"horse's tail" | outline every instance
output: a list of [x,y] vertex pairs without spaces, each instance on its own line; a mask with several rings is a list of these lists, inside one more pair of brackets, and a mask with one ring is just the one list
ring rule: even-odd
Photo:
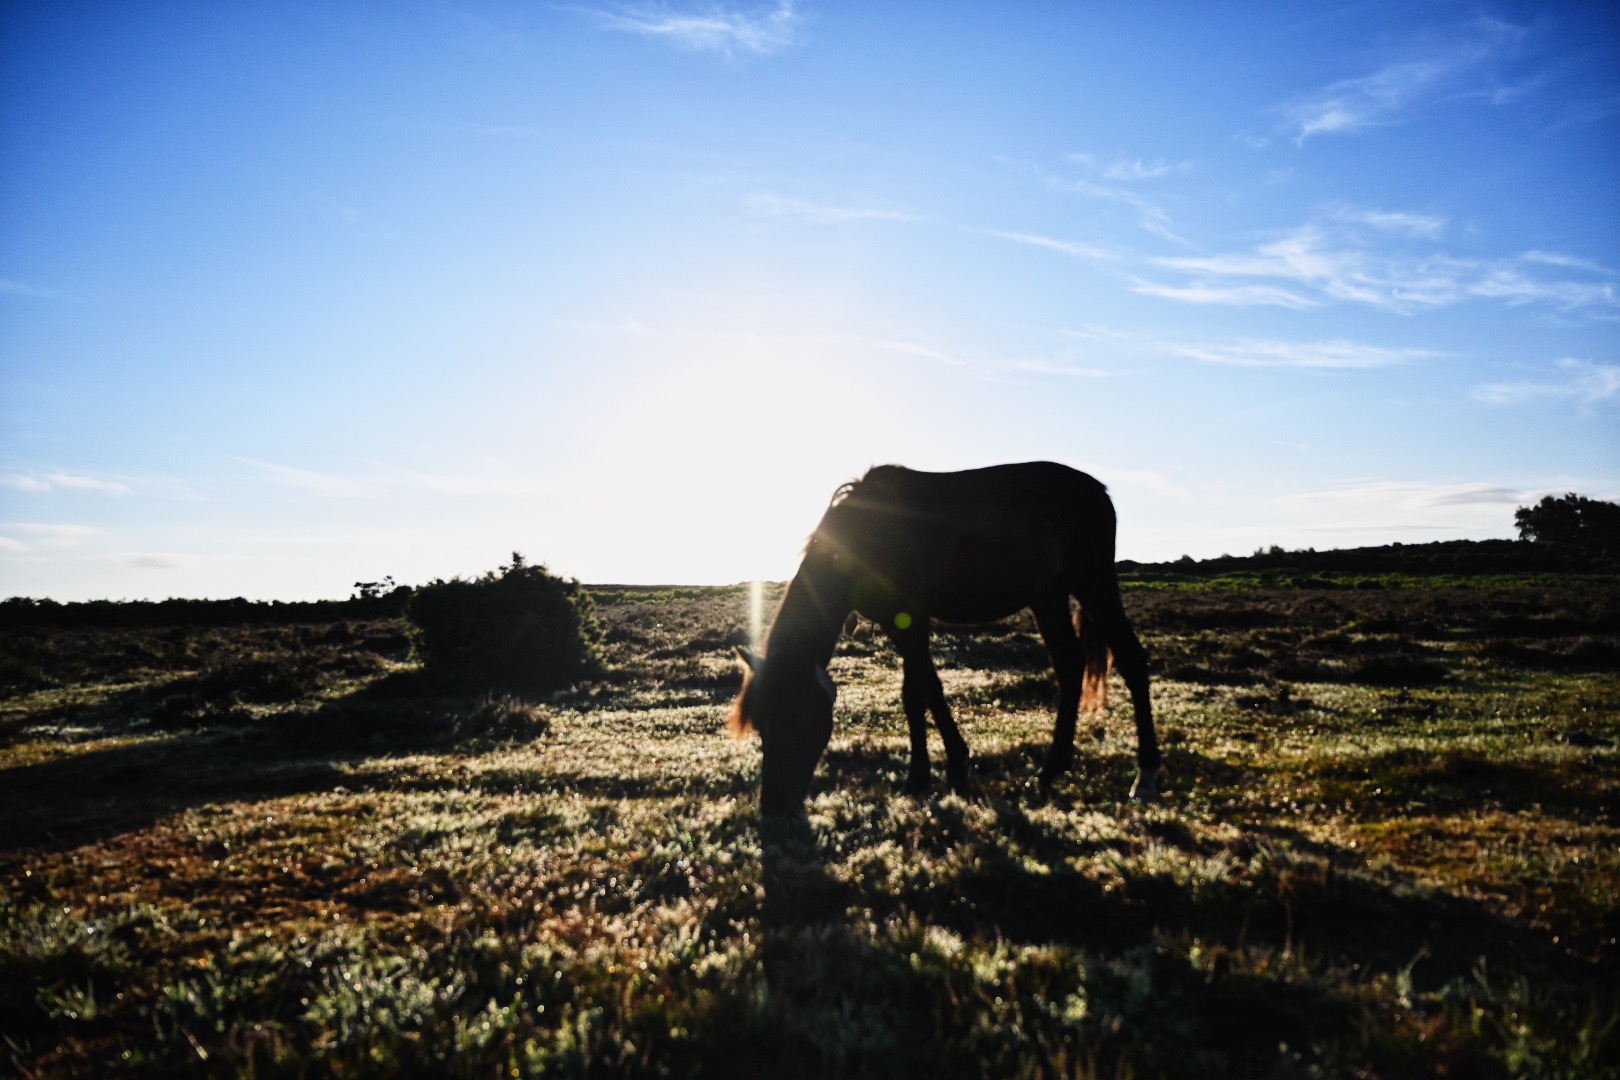
[[[1086,712],[1098,712],[1106,708],[1107,684],[1112,658],[1102,624],[1096,617],[1120,606],[1119,589],[1115,564],[1115,546],[1117,522],[1114,506],[1104,486],[1091,477],[1085,477],[1086,487],[1079,495],[1076,513],[1077,544],[1071,553],[1071,587],[1082,608],[1075,611],[1075,625],[1084,657],[1084,670],[1080,708]],[[1088,618],[1085,608],[1093,608]]]
[[745,712],[743,703],[740,698],[728,713],[725,723],[728,733],[734,738],[741,738],[754,729],[752,722]]
[[1076,611],[1075,623],[1084,656],[1084,670],[1080,709],[1088,713],[1101,711],[1106,707],[1107,693],[1107,679],[1112,659],[1110,651],[1100,628],[1093,623],[1088,627],[1083,611]]
[[757,659],[754,655],[740,648],[735,648],[735,654],[742,669],[744,679],[742,688],[725,721],[727,730],[733,738],[741,738],[751,731],[756,729],[750,714],[750,703],[754,669]]

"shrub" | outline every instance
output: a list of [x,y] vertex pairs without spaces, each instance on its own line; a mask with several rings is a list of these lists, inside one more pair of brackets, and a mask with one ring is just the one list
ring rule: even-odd
[[512,564],[474,579],[437,580],[416,590],[406,608],[414,651],[432,677],[470,688],[542,692],[564,688],[600,671],[600,632],[590,597],[575,580],[555,577],[543,565],[527,566],[520,554],[514,552]]

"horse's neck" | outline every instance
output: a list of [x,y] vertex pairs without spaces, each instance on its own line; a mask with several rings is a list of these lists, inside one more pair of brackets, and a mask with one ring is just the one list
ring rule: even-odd
[[830,659],[845,620],[852,608],[846,588],[813,573],[802,565],[786,592],[765,644],[766,656],[796,655],[825,666]]

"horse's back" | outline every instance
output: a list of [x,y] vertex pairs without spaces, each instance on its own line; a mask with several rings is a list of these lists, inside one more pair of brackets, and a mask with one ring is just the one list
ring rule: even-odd
[[1105,485],[1090,475],[1060,463],[1039,461],[997,465],[959,471],[928,472],[895,465],[880,465],[869,470],[853,488],[861,497],[921,509],[961,508],[986,505],[1031,503],[1062,505],[1069,502],[1087,504],[1108,503]]
[[864,566],[890,582],[913,602],[950,621],[979,621],[1009,615],[1072,574],[1076,562],[1104,559],[1111,567],[1114,525],[1113,509],[1102,484],[1083,472],[1053,462],[1030,462],[951,472],[925,472],[889,465],[872,468],[830,512],[825,525]]

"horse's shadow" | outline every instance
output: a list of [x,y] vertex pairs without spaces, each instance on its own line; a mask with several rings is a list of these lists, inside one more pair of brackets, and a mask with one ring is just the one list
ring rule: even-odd
[[[779,825],[787,841],[763,845],[766,932],[801,936],[807,931],[861,938],[846,911],[875,924],[915,918],[972,940],[1067,946],[1097,957],[1118,957],[1165,939],[1195,939],[1232,950],[1256,947],[1309,955],[1350,969],[1401,971],[1421,956],[1424,972],[1437,981],[1468,975],[1481,957],[1514,968],[1578,974],[1586,969],[1567,946],[1555,945],[1548,934],[1504,916],[1482,901],[1372,870],[1361,851],[1281,821],[1251,822],[1237,832],[1200,833],[1176,812],[1175,783],[1166,802],[1172,813],[1140,811],[1123,799],[1132,764],[1130,756],[1095,749],[1081,754],[1075,772],[1045,799],[1032,782],[1041,748],[1029,743],[975,759],[976,776],[992,778],[971,797],[994,814],[991,829],[963,827],[962,805],[952,799],[919,799],[933,821],[903,840],[921,861],[957,844],[974,845],[949,873],[897,891],[865,890],[841,880],[807,824]],[[897,798],[891,778],[904,761],[904,748],[839,749],[826,782],[876,800]],[[1190,786],[1195,778],[1230,784],[1243,769],[1179,748],[1168,755],[1171,776]],[[1039,811],[1051,803],[1114,815],[1126,827],[1079,834]]]

